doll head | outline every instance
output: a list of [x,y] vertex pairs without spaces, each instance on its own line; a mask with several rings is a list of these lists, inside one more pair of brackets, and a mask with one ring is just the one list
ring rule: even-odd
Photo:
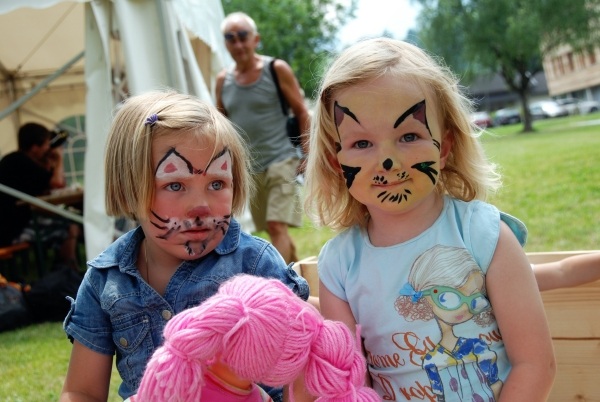
[[222,284],[218,292],[200,305],[177,314],[166,326],[164,332],[164,345],[157,349],[148,364],[138,391],[138,397],[142,400],[174,400],[183,402],[201,401],[204,374],[210,364],[217,358],[239,377],[257,383],[278,387],[292,383],[300,374],[304,374],[307,389],[311,394],[322,397],[318,401],[379,401],[377,394],[371,389],[364,387],[366,364],[359,347],[349,329],[343,323],[325,320],[313,306],[303,301],[280,281],[247,275],[239,275]]

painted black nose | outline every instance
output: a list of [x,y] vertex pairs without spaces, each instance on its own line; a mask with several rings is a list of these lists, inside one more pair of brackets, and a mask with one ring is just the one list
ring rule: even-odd
[[390,170],[392,168],[393,164],[392,160],[388,158],[383,163],[383,168],[386,170]]

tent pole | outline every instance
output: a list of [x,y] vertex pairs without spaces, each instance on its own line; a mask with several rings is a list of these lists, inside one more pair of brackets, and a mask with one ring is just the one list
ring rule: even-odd
[[70,68],[74,64],[80,60],[84,56],[85,52],[81,50],[81,52],[59,69],[58,70],[41,81],[30,91],[14,102],[5,109],[0,112],[0,120],[4,119],[5,117],[9,115],[26,102],[32,97],[45,87],[52,81],[57,78]]

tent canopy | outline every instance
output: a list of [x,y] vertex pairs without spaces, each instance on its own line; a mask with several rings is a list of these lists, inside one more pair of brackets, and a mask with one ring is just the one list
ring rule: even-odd
[[19,126],[29,121],[36,121],[52,128],[58,123],[74,116],[85,116],[87,147],[85,155],[85,230],[87,255],[95,255],[112,242],[114,223],[105,215],[103,185],[103,154],[110,117],[114,106],[126,96],[161,87],[171,87],[212,102],[214,79],[219,70],[230,61],[218,30],[224,13],[219,0],[120,0],[116,2],[109,0],[1,0],[0,5],[0,33],[5,40],[0,41],[0,156],[16,149],[16,134]]

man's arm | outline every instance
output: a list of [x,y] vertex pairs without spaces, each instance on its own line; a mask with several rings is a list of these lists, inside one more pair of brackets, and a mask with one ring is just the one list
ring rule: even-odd
[[52,173],[49,183],[50,189],[53,189],[65,187],[66,183],[65,179],[63,161],[63,148],[60,146],[51,150],[47,157],[47,167]]
[[274,63],[274,67],[278,78],[281,90],[286,100],[299,122],[302,135],[302,149],[305,156],[308,152],[308,139],[310,128],[310,116],[308,112],[300,86],[291,68],[288,63],[280,59],[276,59]]

